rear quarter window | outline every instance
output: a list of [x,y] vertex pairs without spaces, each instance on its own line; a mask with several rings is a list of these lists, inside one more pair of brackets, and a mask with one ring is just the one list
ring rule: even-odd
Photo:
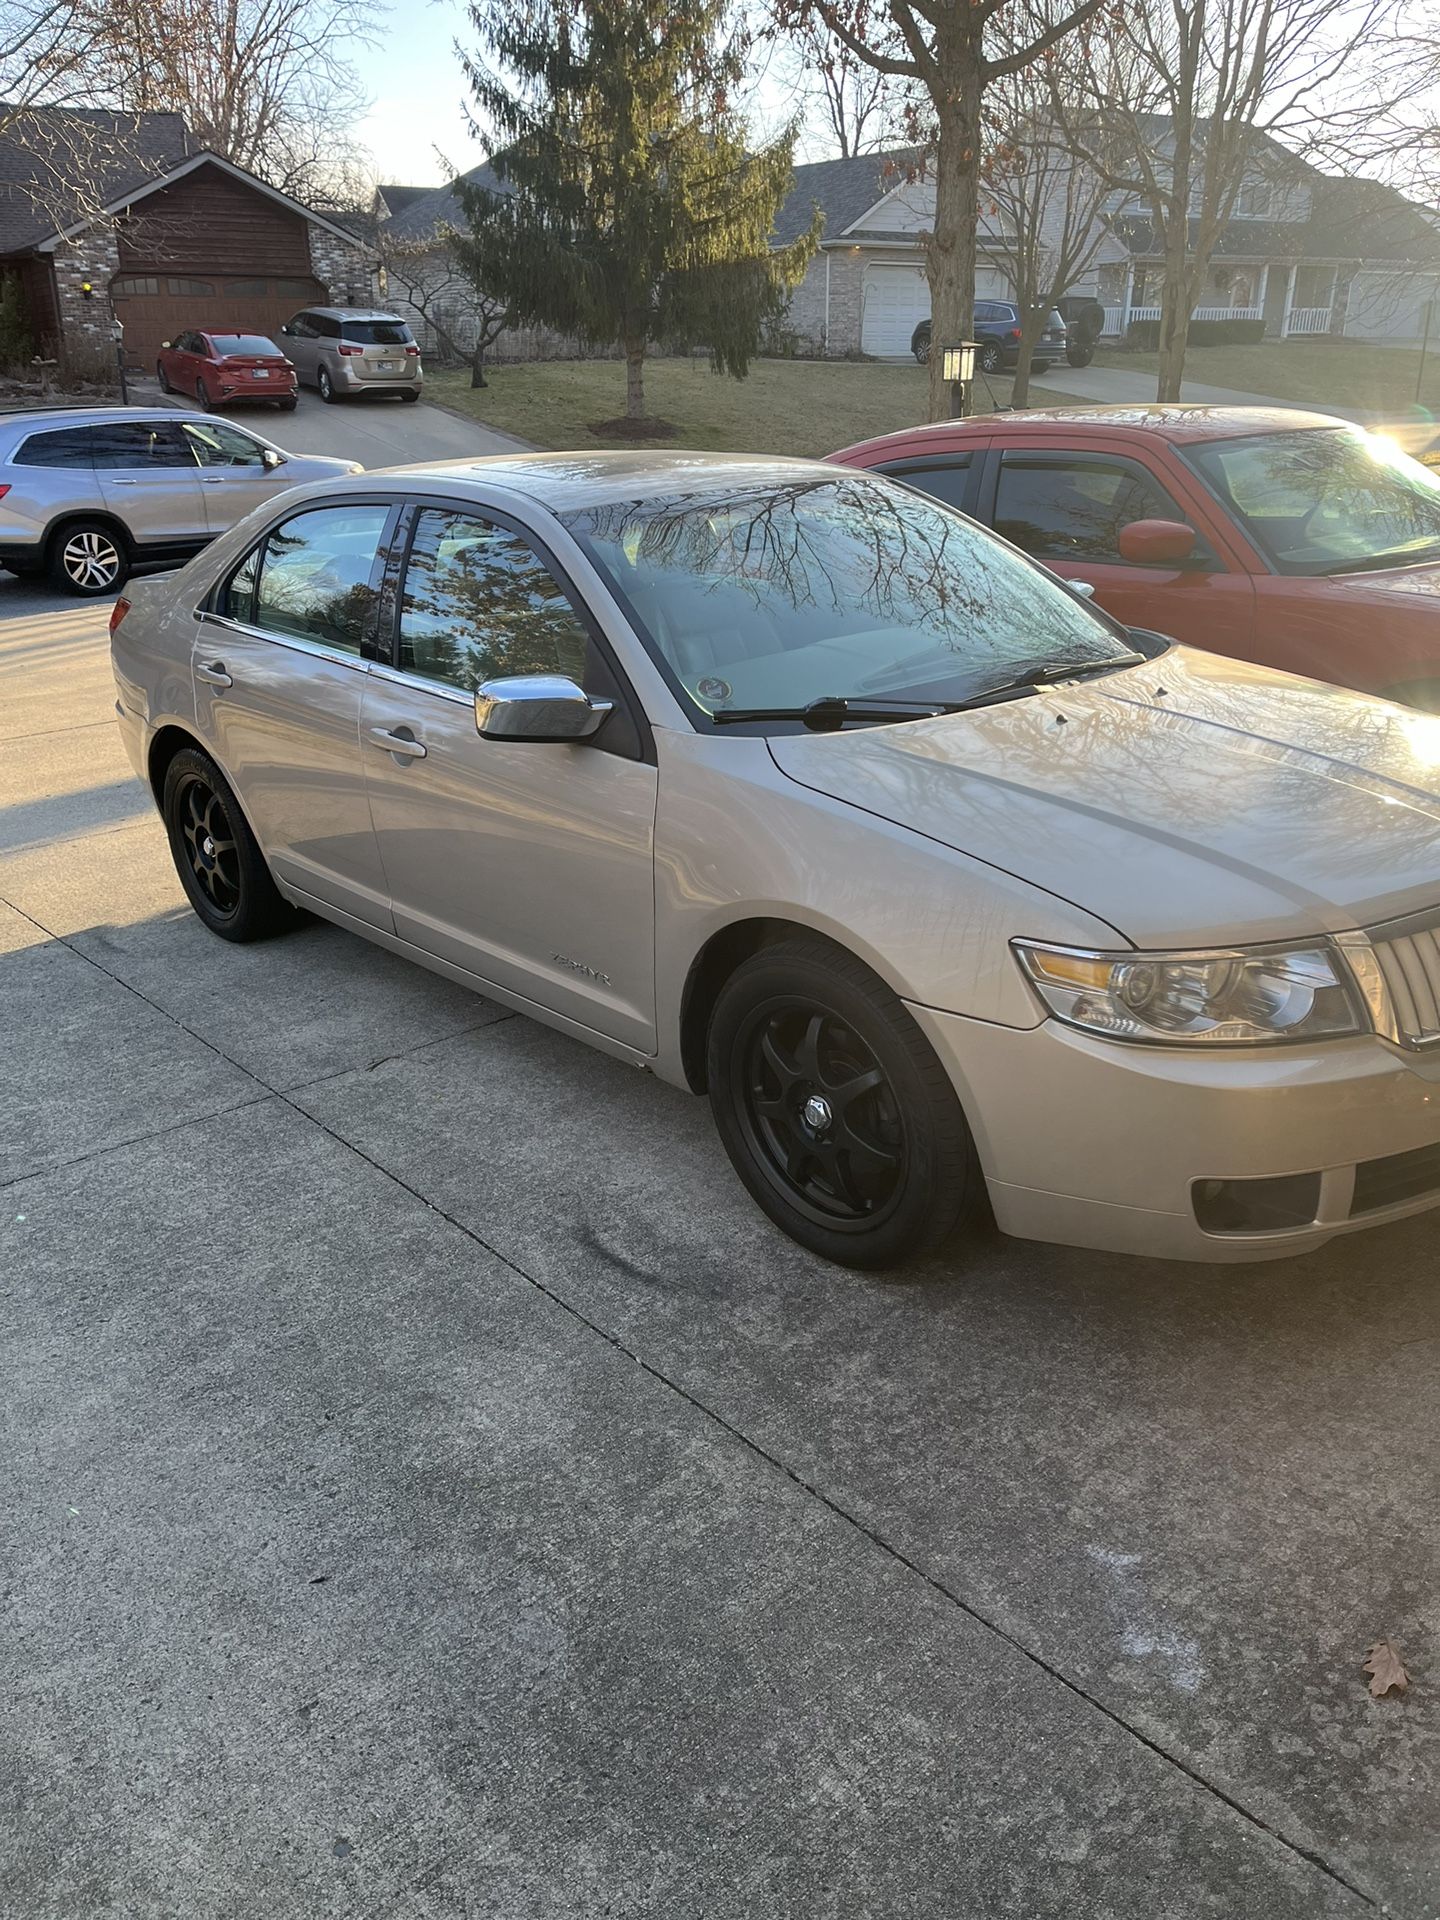
[[12,457],[13,465],[55,468],[92,468],[94,457],[94,434],[92,429],[86,428],[33,434],[25,440]]

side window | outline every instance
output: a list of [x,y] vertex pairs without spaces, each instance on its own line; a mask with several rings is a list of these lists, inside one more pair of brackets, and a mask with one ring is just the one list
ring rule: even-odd
[[305,339],[314,337],[314,327],[311,321],[311,316],[307,313],[302,313],[294,316],[288,324],[288,331],[293,337]]
[[[350,505],[300,512],[270,532],[258,554],[258,571],[251,596],[250,623],[276,633],[309,639],[357,656],[372,627],[377,596],[377,554],[389,511],[384,505]],[[230,583],[226,606],[236,618],[248,618],[236,610],[236,588],[244,566]]]
[[320,337],[326,339],[337,339],[341,337],[342,329],[340,321],[333,316],[325,315],[315,315],[313,319],[314,332]]
[[469,514],[426,508],[418,516],[402,588],[400,608],[400,666],[404,670],[472,692],[485,679],[528,673],[560,673],[584,684],[589,646],[587,629],[544,564],[522,538]]
[[947,506],[960,510],[965,508],[968,492],[971,457],[969,453],[958,453],[948,457],[943,465],[931,464],[909,467],[901,465],[886,467],[883,471]]
[[261,444],[233,425],[216,420],[207,419],[184,422],[183,431],[191,443],[200,464],[207,467],[261,469],[265,466]]
[[93,455],[94,433],[91,428],[82,428],[30,435],[12,457],[12,464],[30,466],[90,470],[94,463]]
[[255,593],[263,545],[251,550],[230,578],[225,588],[221,610],[235,620],[253,626],[255,613]]
[[[1152,518],[1184,521],[1186,516],[1150,473],[1132,462],[1095,457],[1005,453],[999,477],[994,516],[994,529],[1033,557],[1050,560],[1085,559],[1125,565],[1118,547],[1119,530],[1134,520]],[[1198,542],[1197,553],[1213,561],[1210,550]]]
[[195,453],[176,423],[136,422],[100,424],[92,431],[93,465],[101,470],[172,468],[195,468]]

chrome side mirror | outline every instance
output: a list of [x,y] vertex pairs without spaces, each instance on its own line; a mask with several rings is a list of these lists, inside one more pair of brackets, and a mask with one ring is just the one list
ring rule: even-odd
[[267,469],[274,470],[285,463],[285,457],[276,448],[264,447],[261,453],[262,464]]
[[612,709],[612,702],[592,699],[571,679],[562,675],[537,674],[500,678],[482,683],[475,693],[475,718],[477,733],[485,739],[542,742],[578,741],[593,736]]
[[1093,599],[1095,592],[1094,583],[1072,579],[1067,582],[1073,592],[1086,599]]

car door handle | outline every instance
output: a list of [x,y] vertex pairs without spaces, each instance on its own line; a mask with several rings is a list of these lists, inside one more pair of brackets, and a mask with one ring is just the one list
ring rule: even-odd
[[426,757],[426,748],[422,742],[404,733],[388,731],[381,726],[369,729],[369,737],[373,744],[388,752],[410,758]]
[[115,477],[111,483],[117,486],[132,486],[138,484],[135,478]]
[[194,669],[195,678],[205,684],[226,688],[233,686],[233,678],[224,668],[223,663],[217,662],[208,665],[197,665]]
[[206,477],[202,479],[202,484],[208,486],[222,486],[224,482],[223,478],[217,476],[215,477]]

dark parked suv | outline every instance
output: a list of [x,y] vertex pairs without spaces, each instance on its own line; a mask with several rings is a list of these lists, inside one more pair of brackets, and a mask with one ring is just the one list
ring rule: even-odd
[[[1021,321],[1018,307],[1011,302],[977,301],[974,310],[974,338],[979,345],[978,363],[981,370],[989,374],[1012,369],[1017,365],[1021,335]],[[1067,331],[1059,313],[1052,310],[1043,333],[1037,341],[1032,355],[1031,372],[1042,372],[1065,352]],[[928,364],[932,331],[931,319],[919,323],[912,336],[911,350],[920,365]]]

